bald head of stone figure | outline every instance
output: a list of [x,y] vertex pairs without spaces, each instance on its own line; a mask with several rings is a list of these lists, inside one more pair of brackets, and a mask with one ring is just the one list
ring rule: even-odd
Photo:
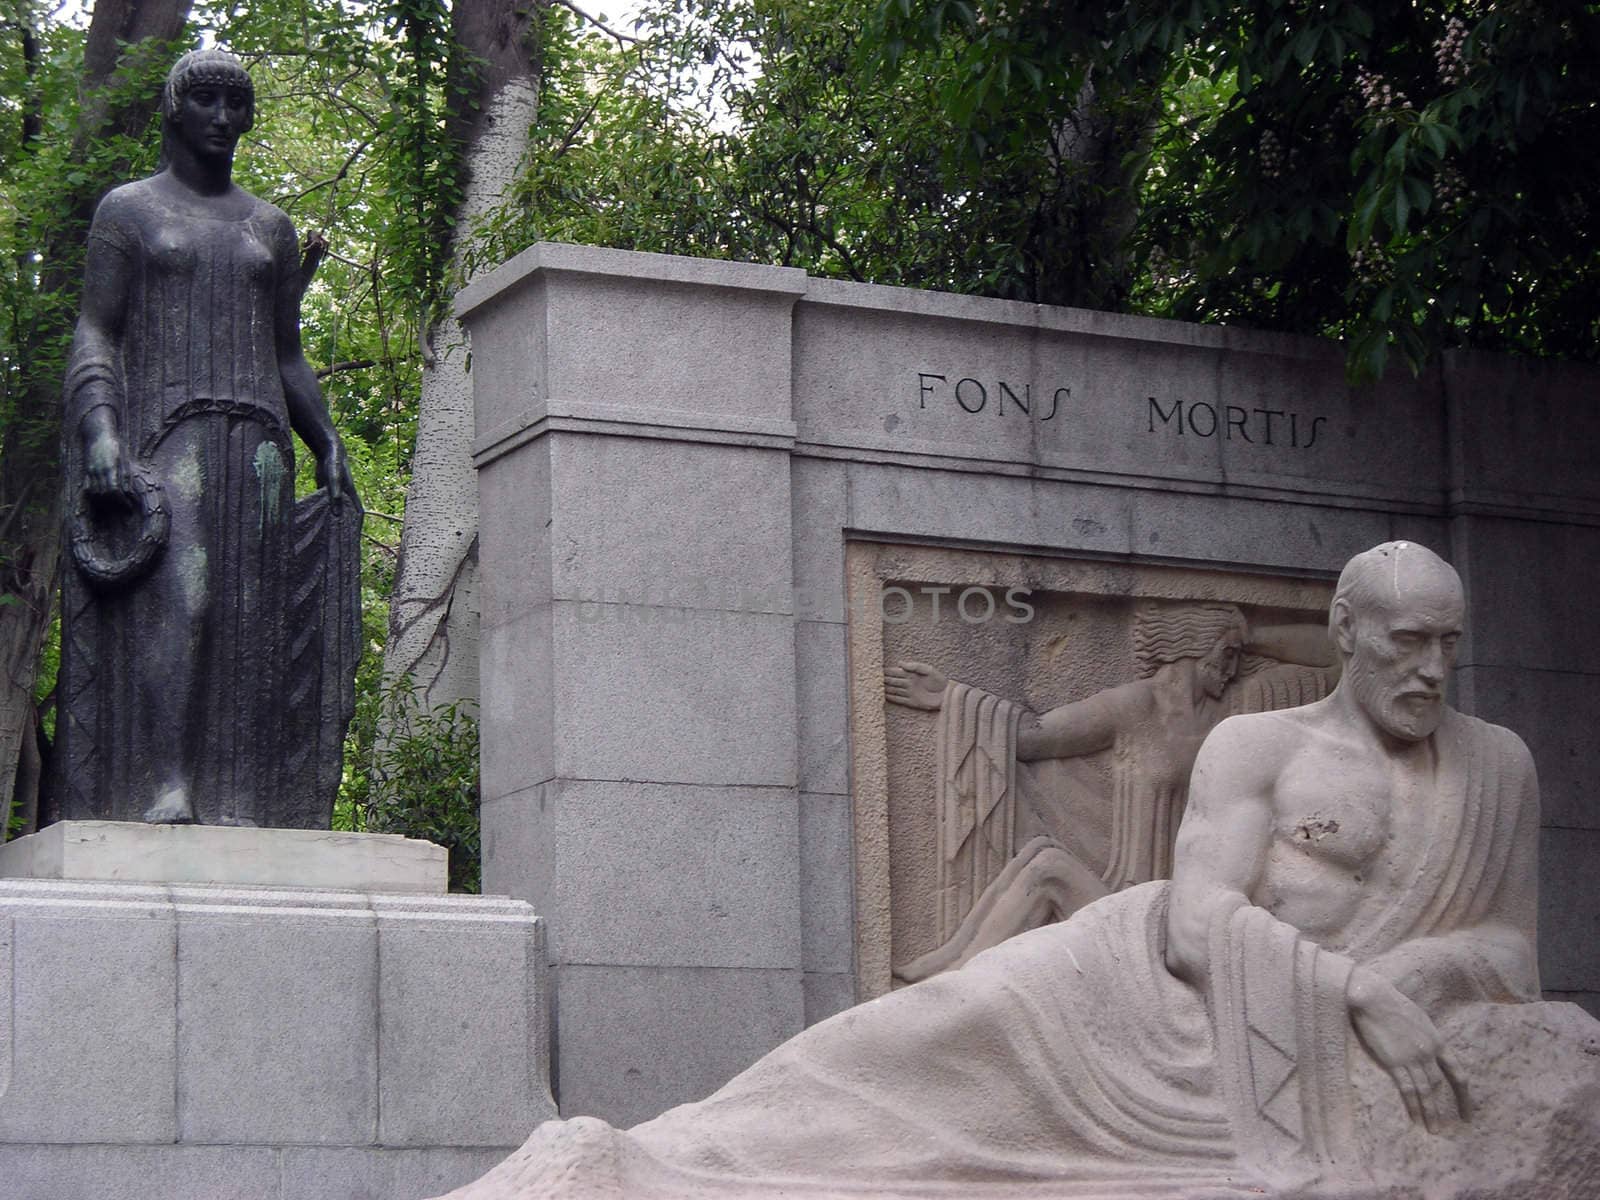
[[1330,635],[1345,662],[1340,686],[1381,733],[1402,741],[1416,742],[1432,734],[1444,716],[1444,686],[1453,665],[1465,615],[1462,585],[1456,571],[1430,550],[1410,541],[1384,543],[1352,558],[1341,573],[1330,610]]

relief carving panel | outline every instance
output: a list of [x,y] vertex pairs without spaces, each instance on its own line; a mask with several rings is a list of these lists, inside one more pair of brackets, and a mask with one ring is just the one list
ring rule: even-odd
[[1325,631],[1332,582],[1227,571],[856,542],[848,550],[856,852],[858,982],[862,998],[938,973],[1023,930],[1063,918],[1100,896],[1171,873],[1172,851],[1195,755],[1207,734],[1228,715],[1290,707],[1325,696],[1338,678],[1337,657]]

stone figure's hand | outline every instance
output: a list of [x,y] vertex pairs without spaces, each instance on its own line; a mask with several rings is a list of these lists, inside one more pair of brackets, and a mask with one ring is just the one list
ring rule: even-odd
[[930,665],[914,661],[900,663],[885,670],[885,696],[889,702],[927,711],[939,711],[948,682],[944,675]]
[[1377,973],[1358,966],[1352,973],[1347,991],[1353,1025],[1368,1051],[1393,1079],[1412,1120],[1420,1122],[1433,1133],[1458,1117],[1465,1120],[1469,1115],[1468,1097],[1460,1074],[1445,1051],[1437,1027],[1422,1009]]
[[107,423],[85,433],[85,478],[87,489],[93,496],[127,500],[130,489],[125,456],[120,437],[114,427]]
[[316,477],[318,485],[326,489],[330,501],[338,501],[346,496],[359,503],[355,487],[341,439],[334,435],[327,449],[317,460]]

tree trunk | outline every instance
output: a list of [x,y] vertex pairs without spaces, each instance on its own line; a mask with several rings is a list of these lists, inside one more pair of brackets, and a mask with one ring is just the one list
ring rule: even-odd
[[[411,678],[414,695],[423,709],[478,697],[477,486],[471,459],[473,408],[464,332],[448,312],[427,331],[417,431],[385,657],[385,679]],[[515,181],[527,147],[528,132],[538,109],[538,68],[535,58],[536,6],[509,0],[457,0],[451,16],[459,60],[453,68],[460,85],[450,92],[465,99],[451,121],[462,150],[462,200],[455,215],[452,266],[458,276],[474,224],[494,209]]]
[[[98,196],[119,179],[100,174],[77,185],[54,184],[56,197],[66,193],[65,218],[49,231],[41,248],[44,265],[39,285],[42,317],[15,351],[23,363],[57,364],[57,369],[38,370],[29,378],[0,445],[0,687],[0,794],[20,801],[26,810],[36,803],[40,770],[17,771],[22,740],[35,735],[34,687],[40,654],[56,601],[63,499],[60,471],[61,409],[59,367],[78,305],[83,244]],[[86,36],[79,116],[73,140],[75,162],[89,162],[88,149],[97,139],[116,132],[138,137],[147,127],[160,95],[153,85],[131,98],[114,95],[111,84],[155,57],[166,58],[187,17],[191,0],[97,0]],[[17,794],[19,781],[30,794]]]

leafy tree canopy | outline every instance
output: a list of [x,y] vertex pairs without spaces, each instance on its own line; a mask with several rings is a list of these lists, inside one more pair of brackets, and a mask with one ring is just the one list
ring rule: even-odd
[[1198,0],[1178,5],[1142,0],[1098,8],[1041,0],[685,0],[645,13],[642,43],[594,35],[567,57],[551,57],[546,78],[547,127],[517,210],[501,222],[499,249],[539,237],[782,262],[848,277],[1347,338],[1356,377],[1372,377],[1396,357],[1415,368],[1451,345],[1594,358],[1599,267],[1588,195],[1600,147],[1600,6],[1545,0],[1498,4]]

